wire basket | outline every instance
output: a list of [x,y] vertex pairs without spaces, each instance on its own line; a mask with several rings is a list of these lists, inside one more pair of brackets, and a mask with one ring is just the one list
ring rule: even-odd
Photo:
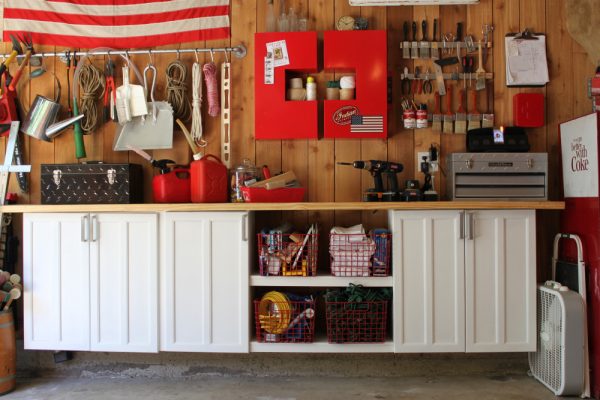
[[318,245],[318,234],[282,234],[278,233],[266,234],[258,233],[259,272],[261,276],[300,276],[304,277],[317,275]]
[[329,343],[382,343],[386,341],[388,300],[383,301],[365,302],[326,302],[326,312],[327,334]]
[[285,295],[280,298],[270,298],[266,295],[263,300],[254,300],[256,337],[258,342],[267,343],[312,343],[314,340],[315,316],[315,301],[289,301]]
[[359,234],[330,234],[330,241],[329,245],[331,272],[332,275],[342,277],[361,277],[375,276],[384,277],[390,275],[391,233],[375,233],[369,235]]

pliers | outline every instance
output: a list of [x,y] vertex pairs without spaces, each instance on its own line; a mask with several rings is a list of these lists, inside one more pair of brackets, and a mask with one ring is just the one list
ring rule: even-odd
[[107,122],[109,118],[114,120],[116,117],[115,106],[116,108],[116,99],[115,74],[115,63],[110,59],[106,62],[105,69],[105,82],[106,80],[104,95],[104,121]]
[[422,89],[423,93],[427,94],[431,94],[433,91],[431,80],[429,78],[430,70],[428,69],[425,77],[422,84]]

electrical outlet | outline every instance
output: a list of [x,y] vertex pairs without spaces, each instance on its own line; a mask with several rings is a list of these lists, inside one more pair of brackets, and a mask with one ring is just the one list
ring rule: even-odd
[[[418,158],[417,161],[416,171],[420,173],[421,171],[421,162],[423,162],[423,157],[426,157],[426,161],[430,161],[429,152],[418,152],[417,155]],[[438,162],[436,161],[437,162],[430,163],[430,172],[437,172],[439,167],[438,166]]]

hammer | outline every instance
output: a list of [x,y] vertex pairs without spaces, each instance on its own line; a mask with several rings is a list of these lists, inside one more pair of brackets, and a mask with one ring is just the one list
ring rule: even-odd
[[16,72],[9,86],[9,90],[14,91],[23,71],[27,65],[34,51],[33,44],[30,33],[26,33],[22,35],[21,40],[26,47],[27,51],[24,59],[19,68]]

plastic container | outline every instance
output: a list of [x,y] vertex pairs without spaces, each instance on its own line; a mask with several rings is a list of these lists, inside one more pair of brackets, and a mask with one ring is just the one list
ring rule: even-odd
[[189,203],[191,200],[191,177],[189,168],[177,168],[172,171],[161,175],[154,176],[152,184],[153,188],[153,198],[155,203]]
[[269,190],[265,188],[261,188],[241,187],[241,192],[243,197],[243,201],[248,202],[252,202],[267,203],[271,202],[275,203],[294,202],[302,202],[304,198],[305,188],[282,188]]
[[388,300],[383,301],[365,302],[326,302],[326,318],[328,343],[380,343],[385,342],[387,330],[387,326]]
[[317,85],[313,77],[309,76],[307,79],[306,88],[306,100],[310,101],[314,101],[317,100]]
[[192,162],[190,166],[191,184],[191,201],[195,203],[220,203],[227,202],[228,198],[228,187],[227,168],[218,157],[211,155],[206,155],[199,160]]

